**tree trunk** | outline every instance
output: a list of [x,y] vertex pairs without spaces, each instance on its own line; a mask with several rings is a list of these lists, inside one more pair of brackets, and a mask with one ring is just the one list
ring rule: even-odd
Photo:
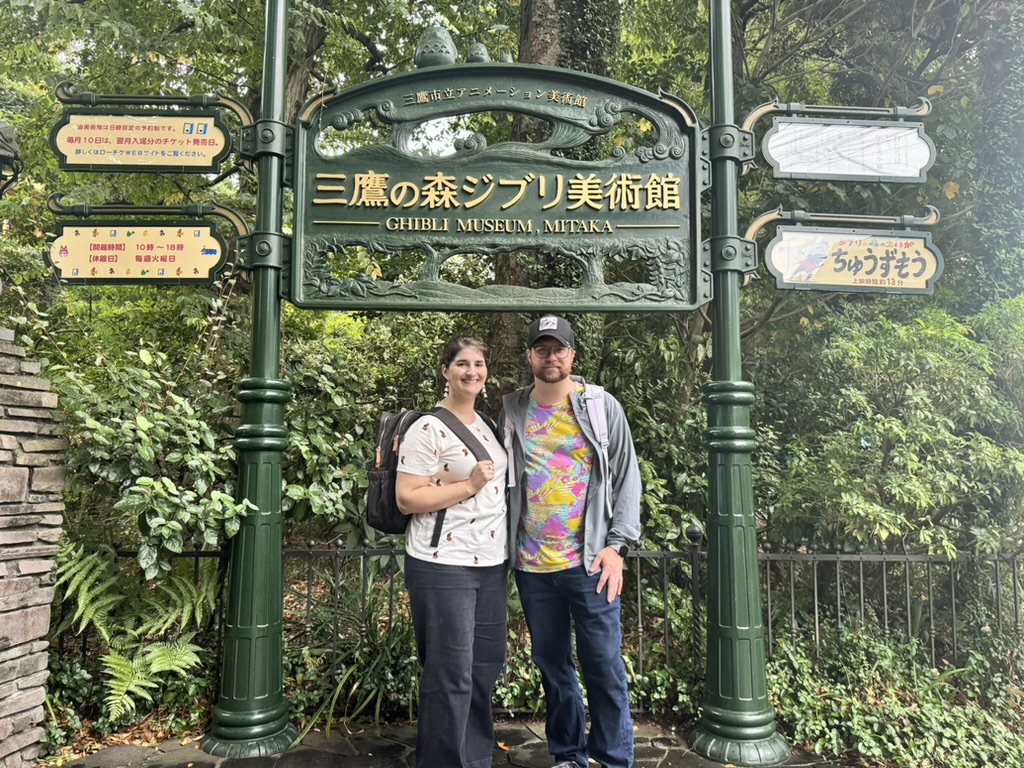
[[[519,61],[523,63],[572,69],[607,76],[619,42],[620,5],[599,0],[523,0],[521,7],[519,45]],[[491,348],[490,372],[501,384],[518,383],[523,364],[525,323],[517,313],[499,313],[494,316],[489,340]],[[497,257],[495,267],[495,280],[498,284],[526,286],[528,273],[524,262],[525,252],[518,251]],[[512,137],[513,141],[538,141],[547,127],[517,116],[513,122]],[[555,265],[545,274],[545,284],[555,283]]]

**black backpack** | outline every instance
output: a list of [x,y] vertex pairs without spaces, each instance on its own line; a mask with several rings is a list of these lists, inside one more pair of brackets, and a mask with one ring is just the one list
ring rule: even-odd
[[[400,443],[411,425],[424,415],[432,414],[446,424],[479,461],[489,459],[490,455],[476,437],[456,416],[446,409],[438,407],[429,411],[388,411],[381,416],[378,432],[374,465],[368,470],[367,511],[367,521],[371,527],[385,534],[400,534],[406,531],[411,516],[402,514],[397,505],[395,490]],[[442,509],[436,515],[434,532],[431,545],[436,547],[440,540],[446,509]],[[495,435],[496,427],[488,416],[478,411],[479,415]]]

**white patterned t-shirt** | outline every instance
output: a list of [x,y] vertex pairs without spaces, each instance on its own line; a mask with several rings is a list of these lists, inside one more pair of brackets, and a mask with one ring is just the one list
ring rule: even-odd
[[[475,495],[448,508],[445,516],[440,540],[436,547],[431,547],[437,513],[412,514],[406,534],[406,553],[417,559],[451,565],[474,566],[489,566],[504,563],[507,558],[507,513],[504,482],[508,462],[504,448],[478,414],[473,425],[466,425],[491,456],[495,469],[494,478]],[[436,485],[446,485],[467,480],[477,462],[476,458],[441,420],[427,413],[409,428],[400,446],[398,472],[427,477]]]

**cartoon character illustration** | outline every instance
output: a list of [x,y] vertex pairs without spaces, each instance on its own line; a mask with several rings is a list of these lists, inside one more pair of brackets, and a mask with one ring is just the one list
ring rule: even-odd
[[66,245],[61,245],[58,252],[58,258],[62,260],[67,258],[69,255],[69,250]]
[[818,241],[801,249],[798,264],[786,279],[790,281],[802,281],[807,282],[813,279],[815,275],[828,257],[828,248],[825,242]]

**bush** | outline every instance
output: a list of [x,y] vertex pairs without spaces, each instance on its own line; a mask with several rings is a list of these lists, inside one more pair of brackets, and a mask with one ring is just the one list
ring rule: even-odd
[[[905,646],[884,640],[880,631],[873,628],[848,629],[839,633],[832,628],[814,655],[811,642],[795,646],[780,638],[768,669],[772,700],[793,744],[819,754],[837,756],[863,766],[901,766],[905,768],[986,768],[993,765],[1024,765],[1024,739],[1018,710],[1012,714],[1020,700],[1008,684],[997,696],[1007,705],[989,709],[979,697],[973,673],[947,667],[941,670],[930,667],[915,642]],[[1001,721],[999,714],[1011,714]]]

